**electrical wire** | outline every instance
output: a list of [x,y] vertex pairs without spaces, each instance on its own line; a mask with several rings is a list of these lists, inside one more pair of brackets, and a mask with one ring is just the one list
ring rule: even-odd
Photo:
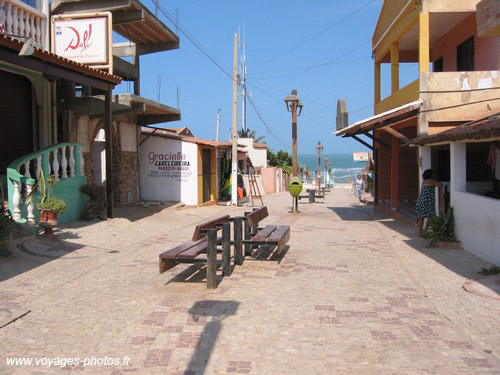
[[265,61],[253,67],[254,69],[269,63],[281,57],[298,48],[314,39],[330,30],[366,7],[370,4],[376,0],[370,0],[359,8],[352,12],[347,15],[338,21],[319,32],[307,39],[303,41],[281,53],[272,58]]

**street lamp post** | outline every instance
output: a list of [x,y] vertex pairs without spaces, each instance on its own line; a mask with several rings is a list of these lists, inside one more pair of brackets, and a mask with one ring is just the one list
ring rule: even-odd
[[316,148],[318,153],[318,193],[320,192],[321,188],[321,154],[323,150],[323,146],[322,146],[320,141],[318,141],[318,144]]
[[[298,160],[297,153],[297,116],[300,116],[303,106],[299,99],[297,95],[297,90],[292,90],[290,95],[286,96],[284,100],[288,111],[292,113],[292,176],[297,178],[298,174],[298,168],[297,164]],[[298,211],[298,197],[294,195],[292,205],[292,212],[297,213]]]
[[298,173],[297,162],[297,116],[300,116],[303,106],[299,99],[297,95],[297,90],[292,90],[290,95],[286,96],[284,100],[286,104],[287,110],[292,113],[292,176],[296,177]]
[[324,160],[325,160],[324,173],[324,180],[325,188],[326,188],[328,180],[327,178],[328,176],[328,166],[329,160],[328,162],[328,157],[326,154]]

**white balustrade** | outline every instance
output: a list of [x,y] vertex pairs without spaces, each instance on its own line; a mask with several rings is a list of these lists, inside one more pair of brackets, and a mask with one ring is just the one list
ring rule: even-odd
[[69,159],[70,173],[69,177],[71,178],[76,176],[75,173],[75,165],[74,150],[74,146],[69,146],[69,152],[70,154]]
[[52,174],[54,178],[54,182],[56,182],[56,184],[59,180],[59,162],[58,155],[59,151],[60,150],[56,149],[54,150],[53,151],[52,170]]
[[20,207],[21,199],[21,182],[19,181],[13,181],[13,185],[14,189],[12,197],[12,202],[14,207],[13,214],[13,219],[17,221],[21,220],[21,211]]
[[67,179],[68,177],[67,170],[68,162],[67,164],[66,151],[66,146],[62,146],[61,149],[61,178],[63,179]]
[[[33,154],[31,158],[26,159],[20,164],[16,165],[17,178],[9,177],[12,183],[9,187],[9,198],[12,202],[13,208],[13,216],[14,220],[19,221],[24,217],[29,223],[35,223],[35,217],[34,213],[35,205],[35,199],[28,199],[39,180],[43,176],[48,177],[52,175],[55,182],[59,182],[59,172],[62,180],[76,177],[76,173],[75,168],[77,159],[80,159],[81,176],[84,170],[83,153],[80,147],[76,148],[79,152],[75,155],[75,151],[76,144],[62,144],[51,150]],[[31,184],[21,182],[23,176],[33,182],[31,168],[33,168],[35,182]],[[22,204],[25,205],[27,214],[23,214]],[[23,175],[20,174],[20,170],[24,167]],[[48,168],[47,173],[43,173],[44,168]],[[24,200],[22,196],[23,190],[25,193]]]
[[44,48],[47,36],[45,30],[45,25],[47,21],[47,16],[42,12],[33,7],[30,6],[19,0],[0,0],[0,24],[5,26],[6,34],[33,39],[35,47]]

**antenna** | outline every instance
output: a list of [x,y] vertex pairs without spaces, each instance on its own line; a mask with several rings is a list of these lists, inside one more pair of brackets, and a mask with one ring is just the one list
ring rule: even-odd
[[245,133],[247,129],[246,122],[246,22],[244,21],[243,29],[242,46],[242,55],[241,59],[242,63],[241,79],[242,95],[242,129]]
[[160,102],[161,94],[161,76],[159,75],[157,75],[157,102]]

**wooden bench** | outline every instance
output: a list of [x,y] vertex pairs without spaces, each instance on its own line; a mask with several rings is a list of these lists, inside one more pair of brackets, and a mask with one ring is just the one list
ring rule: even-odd
[[[231,244],[230,237],[230,215],[225,215],[202,223],[196,226],[193,235],[192,240],[184,243],[176,247],[164,252],[159,255],[159,270],[160,274],[182,263],[206,263],[207,273],[207,288],[214,289],[217,285],[216,281],[217,259],[217,246],[222,243],[222,271],[224,276],[230,276],[231,272],[230,259],[230,248]],[[222,228],[222,237],[217,237],[217,232]],[[200,255],[206,253],[207,258],[196,258]]]
[[[245,255],[252,255],[253,249],[263,245],[272,245],[276,246],[276,253],[280,254],[290,239],[290,227],[287,225],[267,225],[261,229],[258,226],[260,222],[269,216],[266,205],[262,208],[256,209],[252,212],[246,213],[244,218],[235,218],[234,230],[235,264],[242,264],[244,258],[242,254],[242,245],[245,245]],[[244,236],[244,240],[242,234],[241,222],[245,221]]]

